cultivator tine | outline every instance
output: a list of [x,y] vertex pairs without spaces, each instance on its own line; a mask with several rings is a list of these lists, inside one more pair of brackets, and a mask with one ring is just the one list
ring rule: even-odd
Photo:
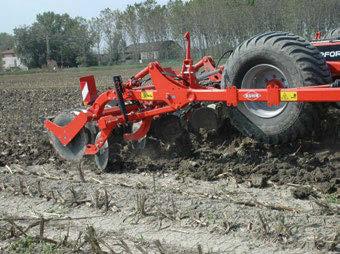
[[128,122],[128,119],[127,112],[123,96],[123,88],[122,84],[123,84],[121,76],[120,75],[118,76],[113,76],[113,82],[116,94],[117,95],[117,99],[118,105],[121,111],[124,116],[126,122]]

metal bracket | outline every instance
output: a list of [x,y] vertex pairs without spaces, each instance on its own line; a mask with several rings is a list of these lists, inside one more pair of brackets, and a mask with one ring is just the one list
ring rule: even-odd
[[117,97],[118,105],[121,111],[124,116],[125,122],[128,122],[128,117],[126,108],[124,100],[123,95],[122,77],[120,75],[118,76],[113,76],[113,82],[115,90]]

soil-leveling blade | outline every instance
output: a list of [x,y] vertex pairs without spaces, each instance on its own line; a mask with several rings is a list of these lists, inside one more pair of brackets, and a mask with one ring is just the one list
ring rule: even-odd
[[[85,152],[87,143],[88,143],[88,138],[84,130],[85,129],[81,129],[79,133],[75,136],[69,144],[65,145],[61,144],[59,140],[52,132],[48,131],[50,142],[60,156],[61,157],[66,160],[70,160],[75,161],[80,160],[83,156]],[[75,118],[75,113],[71,112],[64,112],[57,115],[52,122],[60,126],[64,126],[71,122]]]

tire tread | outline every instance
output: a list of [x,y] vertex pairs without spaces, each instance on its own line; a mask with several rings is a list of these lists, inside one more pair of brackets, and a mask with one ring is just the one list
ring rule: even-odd
[[[262,47],[277,48],[294,60],[302,74],[302,78],[303,86],[315,85],[320,84],[325,84],[331,82],[331,75],[324,59],[319,51],[307,41],[301,37],[290,33],[280,32],[268,32],[254,37],[239,45],[229,58],[225,66],[225,74],[229,67],[239,60],[240,54],[248,51],[253,50],[257,47]],[[320,121],[320,105],[309,103],[302,103],[299,114],[289,128],[283,128],[278,134],[272,135],[268,135],[257,129],[251,121],[247,118],[236,108],[229,108],[229,115],[231,123],[240,131],[246,135],[266,143],[273,144],[286,143],[291,142],[297,138],[302,137],[313,132]],[[230,86],[233,81],[224,80],[225,86]],[[229,77],[229,75],[224,76]]]

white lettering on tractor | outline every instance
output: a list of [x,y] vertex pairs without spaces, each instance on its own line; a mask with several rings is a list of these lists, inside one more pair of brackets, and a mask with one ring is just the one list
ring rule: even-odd
[[332,57],[330,58],[340,57],[340,51],[327,51],[325,52],[321,52],[324,57]]

